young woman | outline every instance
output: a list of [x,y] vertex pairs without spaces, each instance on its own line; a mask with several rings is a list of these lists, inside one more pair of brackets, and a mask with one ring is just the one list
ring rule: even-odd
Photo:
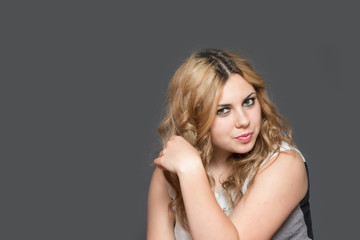
[[193,54],[177,70],[170,83],[168,93],[168,107],[166,116],[159,126],[159,131],[164,144],[162,151],[154,161],[156,167],[150,185],[148,204],[148,221],[147,238],[151,240],[172,239],[184,240],[191,239],[198,240],[254,239],[313,239],[309,205],[309,189],[306,164],[304,158],[292,143],[291,131],[284,118],[279,115],[267,96],[265,90],[265,82],[255,72],[246,60],[230,52],[210,49]]

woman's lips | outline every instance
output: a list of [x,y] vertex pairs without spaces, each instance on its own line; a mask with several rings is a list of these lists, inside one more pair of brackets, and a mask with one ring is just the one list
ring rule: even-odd
[[252,137],[253,133],[248,133],[241,135],[235,138],[238,140],[245,143],[250,141]]

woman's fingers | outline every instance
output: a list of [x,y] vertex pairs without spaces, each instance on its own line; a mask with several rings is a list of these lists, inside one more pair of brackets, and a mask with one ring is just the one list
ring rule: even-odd
[[161,157],[159,157],[155,159],[154,162],[155,166],[164,171],[165,171],[169,170],[167,169],[163,166],[163,158]]
[[164,146],[157,159],[154,160],[154,164],[157,166],[172,172],[176,173],[178,169],[182,168],[185,166],[191,166],[196,163],[193,161],[201,160],[199,154],[195,148],[188,142],[183,138],[179,136],[172,136],[169,140]]

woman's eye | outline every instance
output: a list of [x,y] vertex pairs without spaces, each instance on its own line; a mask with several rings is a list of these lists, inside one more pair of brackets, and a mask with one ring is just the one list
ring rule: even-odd
[[248,107],[254,104],[255,102],[255,98],[248,98],[250,99],[246,99],[243,103],[243,106]]
[[221,108],[223,109],[218,109],[217,111],[217,115],[223,115],[229,112],[231,110],[227,108]]

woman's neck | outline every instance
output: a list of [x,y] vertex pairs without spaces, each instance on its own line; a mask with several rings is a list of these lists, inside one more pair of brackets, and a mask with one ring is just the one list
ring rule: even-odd
[[214,178],[215,182],[214,190],[215,192],[219,192],[221,188],[222,183],[227,180],[228,177],[231,172],[231,165],[232,165],[231,161],[229,161],[232,154],[228,152],[223,151],[219,151],[215,149],[214,149],[212,158],[209,164],[208,169],[208,173]]
[[210,160],[210,165],[218,166],[219,167],[224,165],[228,165],[228,161],[232,154],[232,153],[229,152],[221,149],[218,149],[214,147],[211,162]]

